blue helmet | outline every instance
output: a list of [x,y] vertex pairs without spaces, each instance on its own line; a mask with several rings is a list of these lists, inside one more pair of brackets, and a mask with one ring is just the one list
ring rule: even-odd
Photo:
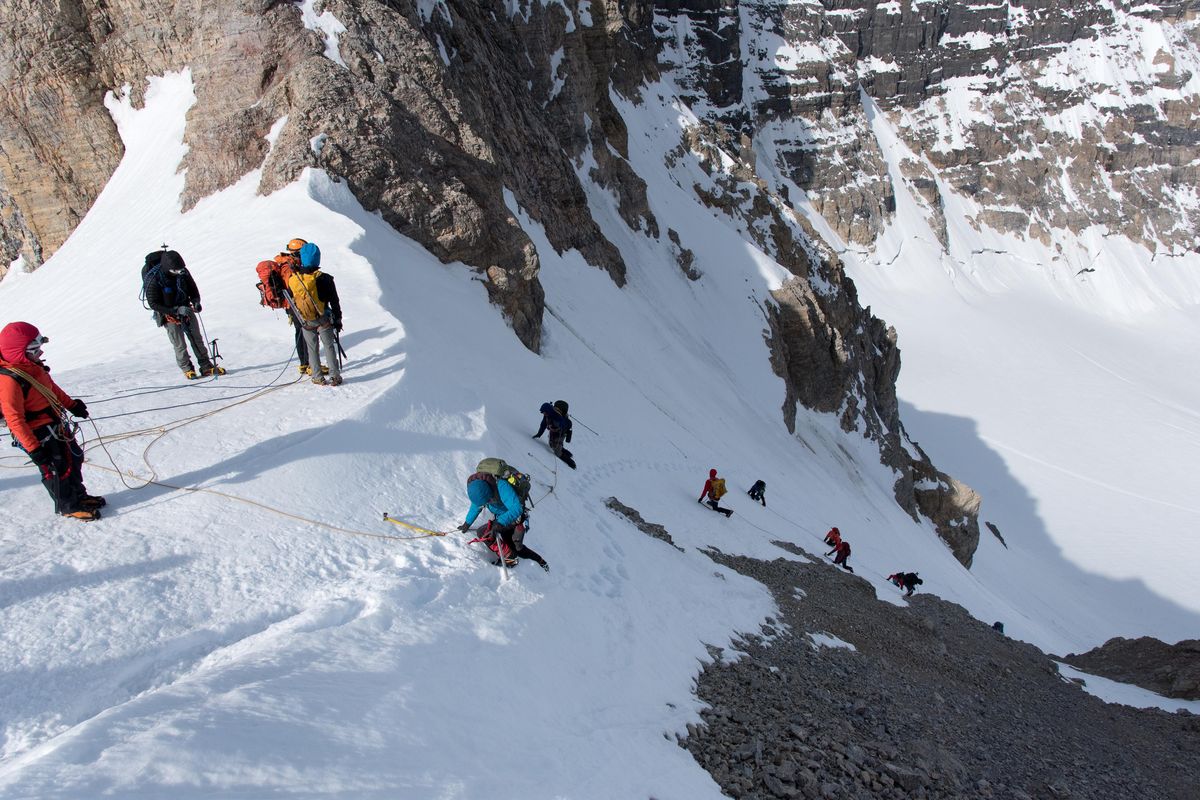
[[467,494],[472,503],[478,506],[486,505],[493,498],[493,490],[488,481],[481,479],[476,479],[468,483],[467,488]]
[[316,244],[308,241],[300,250],[299,255],[302,268],[307,269],[315,269],[320,266],[321,256],[319,248]]

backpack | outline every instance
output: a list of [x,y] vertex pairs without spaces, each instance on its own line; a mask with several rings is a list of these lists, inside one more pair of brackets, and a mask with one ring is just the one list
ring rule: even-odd
[[149,310],[149,306],[146,301],[146,287],[150,281],[157,280],[160,271],[159,268],[163,253],[167,251],[165,244],[162,249],[152,251],[145,256],[144,263],[141,269],[141,276],[142,284],[139,299],[145,309]]
[[280,256],[273,260],[260,261],[256,267],[256,271],[260,279],[256,286],[260,293],[260,305],[275,309],[283,309],[287,307],[287,281],[291,276],[292,272],[290,263],[286,256]]
[[710,496],[714,501],[718,500],[727,493],[726,484],[724,479],[719,478],[711,480],[710,492]]
[[553,403],[553,407],[566,419],[568,416],[568,405],[566,401],[558,400]]
[[[32,387],[29,381],[7,368],[0,367],[0,374],[12,378],[18,385],[21,390],[24,402],[27,404]],[[0,414],[0,427],[7,428],[7,420]],[[12,444],[15,448],[20,446],[15,437],[12,439]],[[26,420],[31,419],[31,413],[26,411]],[[42,413],[40,410],[32,415],[35,416]]]
[[516,491],[523,508],[527,506],[532,509],[533,505],[529,498],[531,487],[530,477],[507,464],[504,460],[497,458],[485,458],[478,463],[476,473],[468,478],[468,484],[471,480],[482,478],[494,484],[498,480],[504,480],[511,484]]
[[319,269],[307,272],[293,272],[288,281],[287,287],[290,291],[293,307],[302,320],[309,322],[317,321],[325,314],[326,304],[319,299],[316,283],[317,278],[320,274]]

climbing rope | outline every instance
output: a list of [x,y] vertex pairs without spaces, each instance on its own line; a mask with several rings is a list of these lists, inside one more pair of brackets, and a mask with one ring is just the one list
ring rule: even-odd
[[[291,363],[290,358],[282,370],[267,384],[247,394],[222,397],[198,402],[203,403],[234,399],[235,401],[205,412],[152,427],[107,435],[101,434],[96,421],[130,414],[187,407],[199,403],[192,402],[89,419],[96,437],[80,445],[86,450],[100,446],[111,466],[89,462],[90,467],[117,475],[125,487],[135,491],[152,486],[195,494],[208,494],[255,507],[283,517],[343,534],[392,541],[407,541],[445,534],[416,526],[385,514],[385,520],[418,531],[420,535],[402,536],[366,531],[335,525],[274,507],[262,502],[212,488],[182,486],[158,480],[157,472],[149,460],[149,452],[154,445],[169,433],[299,382],[303,376],[286,383],[277,383]],[[135,475],[132,471],[121,471],[108,448],[109,444],[146,435],[154,435],[152,440],[142,451],[142,461],[150,471],[149,477]],[[42,394],[66,426],[78,427],[67,420],[67,411],[49,389],[18,369],[13,369],[13,373],[26,380]],[[130,480],[139,482],[131,485]],[[20,457],[10,456],[1,459]]]

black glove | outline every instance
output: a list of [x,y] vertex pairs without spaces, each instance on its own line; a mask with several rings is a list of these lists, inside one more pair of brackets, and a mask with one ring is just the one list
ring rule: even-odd
[[543,560],[543,561],[539,562],[539,565],[547,574],[550,570],[549,566],[547,562]]
[[86,405],[81,399],[76,399],[68,409],[72,415],[78,418],[87,419],[89,415]]
[[197,301],[193,305],[194,311],[199,314],[202,310],[201,302]]
[[572,431],[568,431],[565,436],[565,441],[569,443],[570,442],[571,442],[572,435]]
[[50,465],[52,461],[52,455],[48,448],[40,445],[28,453],[29,457],[34,463],[40,467],[45,467]]
[[540,434],[534,434],[531,438],[535,439],[539,439],[540,438]]
[[456,528],[457,531],[465,533],[469,531],[471,526],[470,523],[465,522]]

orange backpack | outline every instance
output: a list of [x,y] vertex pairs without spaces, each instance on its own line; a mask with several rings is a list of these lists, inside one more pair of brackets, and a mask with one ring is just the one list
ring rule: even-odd
[[256,270],[260,280],[256,286],[260,293],[260,304],[269,308],[280,309],[286,308],[288,304],[286,287],[291,276],[295,258],[289,254],[281,253],[272,260],[265,260],[258,263]]

